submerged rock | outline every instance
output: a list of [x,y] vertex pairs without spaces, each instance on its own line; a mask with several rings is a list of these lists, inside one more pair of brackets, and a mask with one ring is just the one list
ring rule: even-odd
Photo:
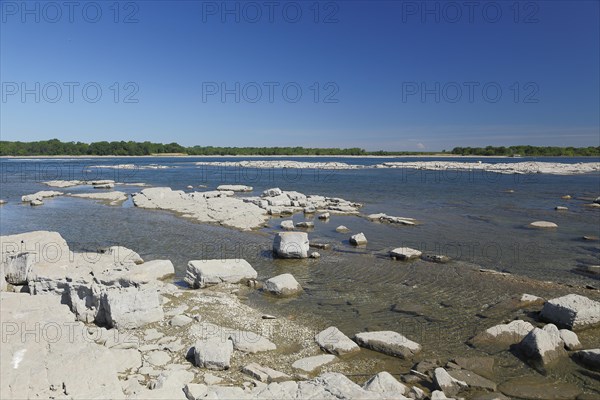
[[558,400],[568,400],[575,399],[581,393],[581,389],[571,383],[561,382],[553,378],[545,378],[538,375],[533,376],[527,376],[510,379],[499,385],[499,390],[506,395],[512,398],[533,399],[545,400],[549,399]]
[[258,274],[246,260],[242,259],[216,259],[212,260],[193,260],[188,263],[185,280],[192,288],[204,288],[208,286],[223,283],[239,283],[248,280],[257,278]]
[[545,303],[540,315],[544,319],[560,326],[575,330],[596,326],[600,324],[600,303],[583,296],[575,294],[568,295],[550,300]]
[[374,332],[366,332],[355,334],[355,340],[359,346],[400,358],[410,358],[421,351],[421,347],[419,344],[408,339],[399,333],[392,331],[376,331]]
[[309,242],[307,233],[301,232],[283,232],[277,234],[274,239],[273,246],[273,251],[276,256],[282,258],[308,258]]
[[598,371],[600,371],[600,349],[592,349],[588,350],[584,350],[578,351],[574,353],[573,358],[578,362],[588,368]]
[[350,230],[350,229],[343,225],[341,225],[336,228],[336,231],[342,233],[349,232]]
[[450,257],[446,256],[447,255],[427,254],[422,254],[421,257],[422,260],[430,262],[443,264],[447,263],[451,261]]

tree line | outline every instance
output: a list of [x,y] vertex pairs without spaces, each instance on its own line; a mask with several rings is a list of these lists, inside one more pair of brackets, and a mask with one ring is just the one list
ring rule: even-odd
[[519,146],[511,146],[507,147],[503,146],[496,147],[492,146],[488,146],[484,148],[480,147],[455,147],[451,152],[452,154],[461,155],[486,156],[565,156],[569,157],[580,156],[600,156],[600,146],[596,147],[583,147],[579,148],[573,147],[543,147],[523,145]]
[[[382,156],[415,155],[448,154],[445,150],[440,153],[430,152],[366,151],[360,148],[316,148],[294,147],[228,147],[200,146],[184,147],[175,142],[166,144],[149,142],[115,141],[110,142],[104,141],[90,143],[76,142],[63,142],[57,139],[31,142],[9,141],[0,141],[0,156],[148,156],[153,155],[176,154],[211,156],[235,156],[239,155],[248,156],[258,155],[265,156],[291,155],[302,156],[318,155],[341,156],[358,156],[377,155]],[[498,147],[488,146],[484,148],[478,147],[455,147],[450,154],[473,156],[600,156],[600,147],[585,147],[581,148],[569,147],[504,146]]]

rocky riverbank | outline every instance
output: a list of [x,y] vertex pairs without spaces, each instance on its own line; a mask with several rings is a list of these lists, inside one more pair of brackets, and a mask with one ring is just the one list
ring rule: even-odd
[[[405,335],[392,331],[341,331],[335,327],[321,328],[283,316],[267,314],[244,304],[245,297],[259,290],[276,302],[298,294],[292,275],[272,277],[264,282],[258,281],[259,274],[244,260],[190,260],[184,286],[172,284],[173,264],[168,260],[143,260],[135,251],[119,246],[74,253],[58,233],[41,231],[0,237],[2,256],[0,277],[3,336],[1,361],[2,371],[1,398],[106,398],[173,399],[312,398],[359,399],[531,398],[593,398],[600,393],[596,387],[549,380],[542,375],[498,380],[495,370],[507,361],[548,375],[570,363],[593,377],[599,369],[600,350],[589,348],[591,329],[595,333],[600,320],[600,303],[579,294],[571,294],[548,300],[532,295],[519,295],[503,306],[487,309],[486,314],[502,313],[511,319],[511,310],[526,310],[519,318],[488,327],[469,339],[469,345],[488,356],[459,356],[442,359],[423,358],[434,349],[424,348],[417,335]],[[290,232],[291,249],[303,248],[306,234]],[[291,250],[275,239],[273,251],[281,257]],[[502,275],[489,275],[486,279],[513,279]]]
[[266,168],[278,169],[282,168],[301,169],[343,170],[376,168],[407,169],[439,171],[478,171],[507,174],[539,174],[568,175],[600,172],[600,162],[582,162],[573,164],[552,162],[535,162],[529,161],[525,162],[503,163],[468,162],[452,161],[406,161],[388,162],[372,165],[362,165],[337,162],[303,162],[284,160],[255,160],[257,161],[197,162],[195,164],[202,167],[209,166],[268,169]]

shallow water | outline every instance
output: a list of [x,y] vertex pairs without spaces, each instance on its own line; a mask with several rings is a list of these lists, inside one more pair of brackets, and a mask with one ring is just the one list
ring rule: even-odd
[[[330,171],[306,170],[265,170],[194,166],[193,161],[241,160],[241,158],[197,158],[193,159],[169,158],[65,160],[1,160],[2,176],[0,198],[10,202],[0,208],[0,231],[1,235],[37,230],[59,231],[74,249],[89,249],[118,244],[134,249],[147,259],[168,258],[174,262],[180,280],[190,259],[233,257],[246,258],[263,278],[290,271],[306,290],[300,297],[279,301],[257,292],[250,292],[246,302],[278,315],[312,321],[315,327],[337,326],[348,335],[364,330],[395,330],[424,345],[424,358],[448,358],[461,354],[480,354],[464,343],[470,336],[506,319],[517,317],[524,311],[490,307],[523,291],[549,298],[576,291],[599,300],[596,291],[488,276],[472,270],[475,266],[508,271],[519,276],[577,286],[600,285],[594,278],[573,272],[577,266],[600,264],[600,243],[581,240],[584,235],[600,236],[600,210],[583,206],[600,194],[600,174],[570,176],[478,174],[463,172],[443,173],[428,171],[373,169]],[[318,250],[322,256],[319,260],[274,260],[271,255],[272,232],[277,231],[281,219],[271,218],[267,227],[255,232],[242,232],[218,226],[195,223],[167,212],[134,208],[131,201],[114,208],[92,200],[61,197],[46,200],[41,208],[20,203],[20,196],[42,190],[73,192],[93,191],[89,187],[49,188],[40,182],[53,179],[113,179],[119,182],[140,182],[186,190],[187,185],[207,185],[206,191],[226,182],[253,185],[254,195],[269,187],[337,197],[364,203],[363,214],[382,212],[390,215],[416,218],[421,223],[414,227],[375,223],[356,216],[332,216],[329,221],[314,220],[316,229],[308,231],[311,241],[332,243],[333,250]],[[457,261],[445,266],[419,261],[407,263],[393,261],[386,255],[390,248],[409,246],[433,253],[445,253]],[[579,373],[572,362],[550,374],[600,391],[596,380]],[[500,380],[532,371],[520,361],[507,353],[501,355]],[[117,170],[88,168],[92,165],[125,163],[169,165],[175,168],[159,170]],[[348,245],[348,235],[334,231],[342,223],[354,233],[364,232],[370,242],[363,249]],[[560,225],[556,231],[532,230],[526,226],[534,220],[550,220]],[[586,348],[600,347],[600,332],[594,330],[581,334]],[[316,161],[337,161],[366,165],[389,161],[380,159],[323,158]],[[405,370],[411,363],[390,359],[390,372]],[[117,185],[117,189],[135,193],[143,188]],[[568,205],[566,213],[553,210],[556,205]],[[559,162],[578,162],[582,159],[550,159]],[[292,217],[296,221],[306,220],[302,213]],[[314,158],[293,158],[299,161],[314,161]],[[491,159],[495,162],[509,162],[513,159]],[[572,200],[560,199],[570,193]],[[524,157],[513,161],[529,161]]]

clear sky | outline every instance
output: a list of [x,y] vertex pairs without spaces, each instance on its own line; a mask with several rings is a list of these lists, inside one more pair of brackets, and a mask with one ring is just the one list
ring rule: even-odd
[[359,147],[371,150],[440,150],[460,146],[515,145],[600,146],[600,13],[598,1],[337,1],[265,1],[249,2],[177,1],[15,2],[2,0],[0,56],[2,89],[0,133],[2,140],[38,140],[56,138],[66,141],[132,140],[180,143],[184,145],[251,146]]

